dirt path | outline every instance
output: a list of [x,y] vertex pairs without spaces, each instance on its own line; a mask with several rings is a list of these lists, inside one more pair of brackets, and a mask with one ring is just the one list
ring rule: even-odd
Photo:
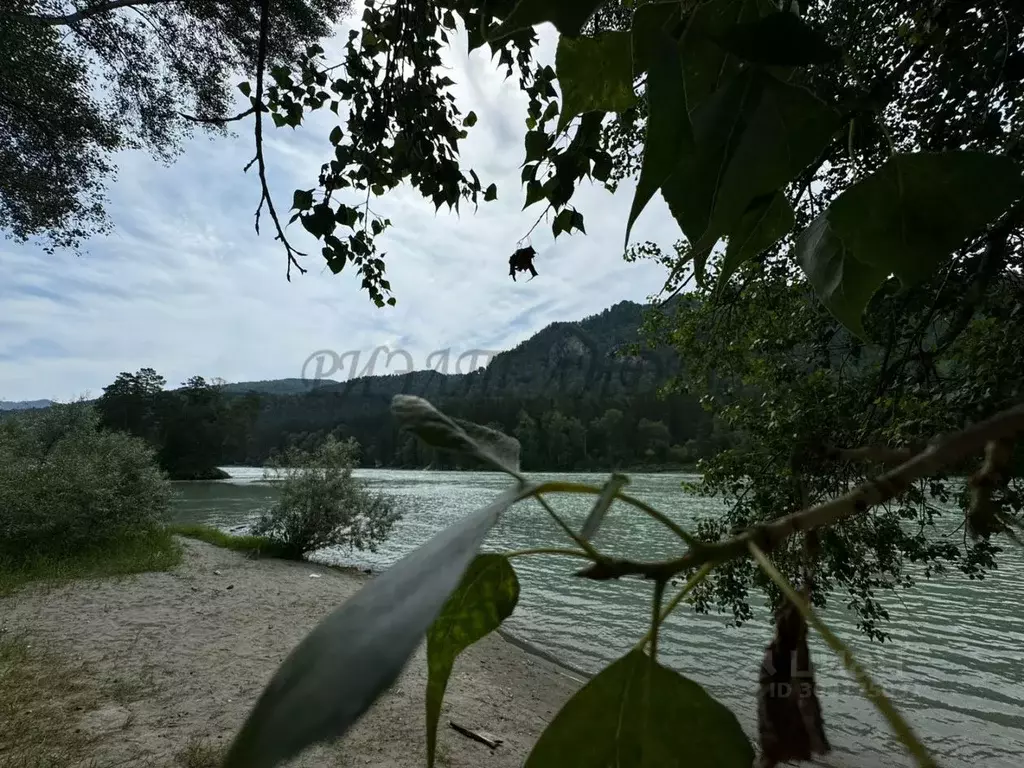
[[[366,577],[309,564],[256,559],[187,539],[184,562],[175,571],[76,583],[52,589],[30,587],[0,601],[0,648],[7,648],[7,677],[4,681],[4,653],[0,656],[0,732],[0,768],[55,766],[106,768],[121,766],[212,768],[216,755],[233,737],[262,688],[283,658],[322,617],[358,590]],[[448,688],[440,733],[439,766],[520,766],[538,734],[580,683],[560,668],[492,635],[460,656]],[[396,768],[425,766],[424,710],[425,654],[422,646],[396,684],[337,746],[312,750],[291,765],[307,768],[362,766]],[[446,727],[449,718],[505,739],[494,752]]]

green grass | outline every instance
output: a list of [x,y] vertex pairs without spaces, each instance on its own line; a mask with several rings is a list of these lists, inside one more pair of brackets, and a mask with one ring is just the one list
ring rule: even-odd
[[121,576],[145,572],[169,570],[180,563],[182,555],[181,547],[169,531],[161,529],[145,534],[123,538],[108,545],[66,556],[41,555],[17,558],[0,552],[0,596],[6,595],[26,584],[36,582],[58,584],[77,579]]
[[279,544],[266,537],[247,535],[233,535],[210,526],[198,524],[177,524],[168,526],[167,530],[173,534],[195,539],[223,548],[239,552],[255,554],[260,556],[275,557],[290,559],[287,550]]

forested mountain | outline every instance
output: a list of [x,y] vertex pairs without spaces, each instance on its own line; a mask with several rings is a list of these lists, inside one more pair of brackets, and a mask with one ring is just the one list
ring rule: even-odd
[[152,369],[120,374],[97,402],[105,425],[144,437],[153,445],[163,466],[175,477],[211,477],[217,464],[261,464],[292,443],[310,449],[329,435],[359,440],[365,466],[454,468],[454,459],[425,448],[409,434],[400,433],[390,413],[391,398],[400,393],[423,396],[451,415],[493,426],[521,440],[523,469],[540,470],[677,467],[689,465],[723,445],[725,437],[693,397],[677,393],[662,399],[657,392],[680,368],[672,352],[650,350],[639,343],[639,328],[646,308],[631,302],[623,302],[579,322],[556,322],[514,348],[495,356],[488,366],[466,374],[445,374],[435,371],[361,377],[342,382],[293,379],[222,384],[195,377],[177,390],[164,390],[164,379]]
[[399,433],[389,413],[390,400],[396,393],[415,394],[429,399],[451,415],[494,426],[521,439],[524,469],[550,470],[691,464],[724,441],[695,399],[677,394],[661,400],[656,390],[679,370],[672,353],[656,352],[637,344],[644,306],[624,301],[601,313],[578,322],[554,323],[513,349],[495,356],[488,366],[471,373],[447,375],[432,370],[397,375],[364,377],[322,386],[301,396],[265,396],[246,443],[225,456],[228,462],[259,463],[292,441],[311,446],[328,434],[357,438],[363,447],[363,462],[369,466],[452,467],[451,459],[423,448],[411,436]]
[[331,380],[324,380],[319,382],[312,380],[300,378],[286,378],[273,380],[251,381],[226,383],[221,385],[222,391],[229,394],[245,394],[249,393],[278,395],[303,394],[318,386],[338,383]]

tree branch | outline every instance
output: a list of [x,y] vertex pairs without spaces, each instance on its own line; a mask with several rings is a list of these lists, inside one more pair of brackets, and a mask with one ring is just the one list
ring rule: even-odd
[[180,2],[183,0],[108,0],[108,1],[80,9],[72,13],[59,15],[9,14],[4,14],[20,22],[42,26],[62,26],[69,25],[122,8],[136,6],[153,5],[176,2]]
[[827,451],[827,456],[847,461],[864,461],[890,465],[903,463],[914,457],[921,450],[890,448],[892,447],[884,446],[867,446],[855,448],[832,448]]
[[[265,202],[277,232],[277,239],[282,242],[286,250],[287,258],[286,279],[290,282],[291,269],[293,265],[304,275],[306,271],[298,262],[296,256],[307,255],[294,249],[287,240],[273,203],[266,177],[266,169],[263,148],[262,121],[263,105],[263,82],[269,35],[270,0],[261,0],[260,13],[260,30],[257,62],[255,104],[255,131],[256,154],[254,160],[257,164],[261,187],[261,198],[255,214],[255,228],[258,235],[260,214]],[[251,161],[245,170],[253,165]]]
[[253,114],[257,111],[255,107],[252,107],[231,117],[201,116],[195,116],[182,112],[178,113],[181,117],[190,121],[201,123],[214,124],[223,124],[240,120]]
[[720,563],[748,555],[749,544],[753,543],[765,552],[772,550],[795,533],[835,524],[860,514],[903,493],[917,480],[983,451],[989,442],[1010,440],[1024,432],[1024,404],[999,413],[989,419],[950,436],[933,441],[931,445],[894,469],[840,497],[751,528],[730,540],[693,547],[678,559],[659,562],[645,562],[604,558],[576,575],[600,581],[634,575],[650,579],[665,579],[708,563]]

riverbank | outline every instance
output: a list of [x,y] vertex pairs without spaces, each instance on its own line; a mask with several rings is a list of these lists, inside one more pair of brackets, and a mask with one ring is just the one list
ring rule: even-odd
[[[148,768],[213,768],[220,751],[231,741],[263,687],[284,657],[323,616],[356,592],[369,576],[302,562],[251,558],[195,540],[182,539],[183,561],[170,571],[113,579],[78,581],[55,587],[27,586],[0,600],[0,768],[18,765],[136,765]],[[521,765],[538,735],[581,682],[563,668],[493,634],[459,656],[448,688],[439,735],[439,765],[454,768],[487,765],[503,768]],[[293,764],[295,768],[424,766],[425,649],[421,646],[397,682],[338,745],[313,749]],[[491,733],[504,741],[494,752],[448,728],[448,720]]]

